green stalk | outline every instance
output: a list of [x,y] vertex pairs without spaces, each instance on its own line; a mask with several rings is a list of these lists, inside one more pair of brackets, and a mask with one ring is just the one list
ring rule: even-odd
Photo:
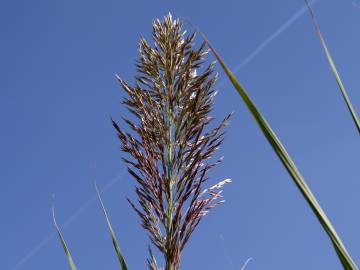
[[[168,133],[168,168],[169,190],[168,208],[167,213],[167,226],[166,228],[167,234],[166,236],[168,244],[167,248],[169,249],[172,247],[170,246],[171,240],[171,235],[173,215],[173,181],[173,175],[172,168],[173,164],[172,151],[173,144],[172,135],[172,127],[173,123],[172,116],[172,112],[170,108],[168,108],[167,111],[168,124],[169,128]],[[166,270],[176,270],[173,261],[168,260],[171,258],[167,258],[166,261]]]
[[233,85],[256,121],[265,136],[275,152],[283,164],[301,193],[306,200],[330,239],[341,262],[345,270],[356,270],[358,269],[334,228],[323,210],[308,186],[305,180],[299,171],[292,159],[279,139],[268,123],[244,89],[237,80],[231,71],[229,70],[220,56],[205,36],[199,31],[205,41],[221,65]]
[[172,207],[173,201],[172,203],[173,198],[172,193],[172,127],[171,112],[169,108],[167,109],[168,125],[169,125],[168,138],[169,143],[168,146],[168,174],[169,184],[169,188],[168,213],[168,227],[167,225],[168,232],[167,230],[168,236],[169,236],[171,228],[173,211]]
[[358,117],[353,106],[345,88],[343,84],[340,76],[337,70],[336,66],[323,36],[316,18],[311,6],[307,0],[305,0],[305,2],[307,6],[313,22],[315,28],[318,36],[325,52],[326,56],[336,80],[340,90],[343,98],[347,106],[355,125],[359,133],[360,133],[360,122]]

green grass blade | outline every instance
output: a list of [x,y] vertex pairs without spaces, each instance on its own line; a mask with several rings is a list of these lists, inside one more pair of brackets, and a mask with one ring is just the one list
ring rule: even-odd
[[107,211],[102,200],[100,192],[95,181],[95,187],[101,206],[103,212],[106,219],[107,224],[109,231],[111,235],[112,241],[114,247],[122,270],[127,270],[127,266],[126,264],[120,248],[114,231],[110,222]]
[[253,116],[270,144],[290,175],[321,224],[323,228],[328,235],[345,270],[356,270],[358,269],[347,251],[340,238],[337,234],[330,221],[312,193],[298,169],[275,133],[260,112],[245,90],[240,84],[232,73],[227,67],[221,57],[203,34],[199,32],[219,62],[238,93]]
[[321,31],[313,10],[311,7],[310,3],[306,0],[305,1],[305,2],[308,8],[310,14],[318,36],[321,42],[323,48],[325,52],[326,56],[336,80],[339,87],[344,100],[348,108],[350,113],[359,133],[360,133],[360,122],[358,117],[353,107],[349,97],[345,88],[343,84],[340,76],[337,70],[336,66],[326,43],[323,35]]
[[75,265],[71,255],[64,238],[61,232],[60,228],[57,223],[56,220],[55,215],[55,211],[53,206],[52,211],[53,222],[55,227],[59,238],[65,253],[67,257],[69,263],[72,270],[77,270],[76,266]]

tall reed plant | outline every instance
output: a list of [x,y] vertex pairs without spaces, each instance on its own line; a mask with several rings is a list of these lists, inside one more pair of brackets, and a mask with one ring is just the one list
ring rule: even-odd
[[[152,46],[143,37],[138,44],[139,57],[134,85],[129,84],[118,75],[117,79],[127,95],[122,102],[129,112],[129,117],[123,117],[123,121],[130,132],[126,132],[124,127],[112,119],[112,123],[121,142],[121,149],[126,155],[123,159],[128,168],[128,172],[136,182],[135,190],[138,202],[128,201],[139,217],[143,227],[147,232],[153,246],[163,255],[164,267],[160,267],[150,246],[147,264],[149,270],[180,270],[181,255],[192,234],[202,219],[210,210],[224,201],[221,193],[224,185],[230,183],[231,179],[225,179],[206,189],[209,171],[223,159],[211,160],[223,141],[224,129],[231,115],[226,116],[217,126],[212,125],[213,119],[210,115],[212,110],[216,93],[213,88],[217,77],[214,73],[214,62],[206,65],[205,57],[208,52],[207,45],[214,55],[275,152],[320,223],[329,238],[344,269],[351,270],[358,269],[327,216],[277,135],[242,85],[238,81],[206,37],[198,30],[204,41],[198,49],[194,47],[195,32],[186,36],[181,20],[173,20],[170,14],[161,21],[157,20],[153,23]],[[309,3],[305,0],[331,68],[356,126],[360,132],[360,123],[342,82]],[[127,266],[117,240],[99,191],[96,186],[98,196],[121,268],[127,270]],[[77,269],[54,216],[54,223],[72,270]]]

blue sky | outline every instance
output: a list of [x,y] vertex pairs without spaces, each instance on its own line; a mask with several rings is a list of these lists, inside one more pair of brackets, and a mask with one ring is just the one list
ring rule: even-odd
[[[338,89],[307,13],[292,19],[303,6],[303,1],[224,1],[210,4],[206,1],[85,1],[3,0],[0,6],[0,77],[0,120],[1,124],[0,157],[1,170],[0,209],[0,270],[68,269],[66,258],[54,234],[50,212],[51,205],[55,202],[58,219],[79,269],[118,269],[117,261],[93,187],[94,162],[99,186],[105,188],[104,199],[130,269],[145,269],[148,239],[139,225],[139,220],[126,201],[126,197],[134,197],[132,179],[126,174],[120,158],[119,144],[109,120],[109,114],[118,119],[125,110],[119,103],[123,93],[115,78],[116,72],[131,82],[135,73],[136,47],[140,36],[150,37],[152,20],[171,11],[175,16],[186,17],[201,28],[231,68],[238,70],[237,76],[261,109],[291,154],[355,260],[360,263],[359,165],[360,139]],[[224,190],[227,202],[206,217],[192,238],[183,256],[183,269],[239,269],[248,257],[253,258],[246,269],[341,269],[330,242],[239,98],[220,70],[220,77],[214,115],[219,119],[230,111],[236,111],[227,132],[225,142],[219,154],[225,156],[224,163],[211,173],[212,182],[229,177],[234,182]],[[360,111],[360,38],[359,34],[360,10],[351,0],[318,0],[314,7],[328,43],[355,107]]]

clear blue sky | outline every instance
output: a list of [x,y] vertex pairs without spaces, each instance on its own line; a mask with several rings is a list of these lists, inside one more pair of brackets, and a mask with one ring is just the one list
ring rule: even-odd
[[[100,187],[108,187],[104,193],[104,199],[130,269],[145,269],[148,239],[139,225],[139,220],[126,201],[127,196],[134,197],[133,182],[124,171],[118,142],[108,116],[118,118],[125,111],[119,102],[123,93],[115,79],[115,72],[131,82],[135,73],[136,47],[140,36],[150,37],[152,20],[171,11],[174,15],[188,18],[205,32],[229,65],[234,69],[248,59],[237,72],[238,77],[259,106],[290,152],[356,261],[360,264],[360,196],[360,139],[335,83],[307,12],[285,27],[280,28],[303,7],[303,1],[212,1],[131,1],[109,0],[15,1],[3,0],[0,6],[0,121],[1,125],[0,156],[0,211],[0,269],[9,270],[69,269],[61,247],[54,234],[50,213],[51,204],[55,201],[57,216],[79,269],[120,269],[93,189],[93,163],[97,164],[97,178]],[[237,95],[220,71],[219,92],[214,113],[218,119],[231,111],[235,112],[220,154],[225,156],[224,163],[211,174],[213,183],[229,176],[234,182],[224,192],[227,202],[206,217],[192,238],[183,256],[183,269],[209,269],[238,270],[247,258],[253,258],[247,269],[341,269],[340,264],[327,237]],[[314,8],[355,107],[360,113],[360,38],[359,34],[360,8],[355,7],[352,0],[318,0]],[[270,38],[279,28],[283,29],[274,39]]]

